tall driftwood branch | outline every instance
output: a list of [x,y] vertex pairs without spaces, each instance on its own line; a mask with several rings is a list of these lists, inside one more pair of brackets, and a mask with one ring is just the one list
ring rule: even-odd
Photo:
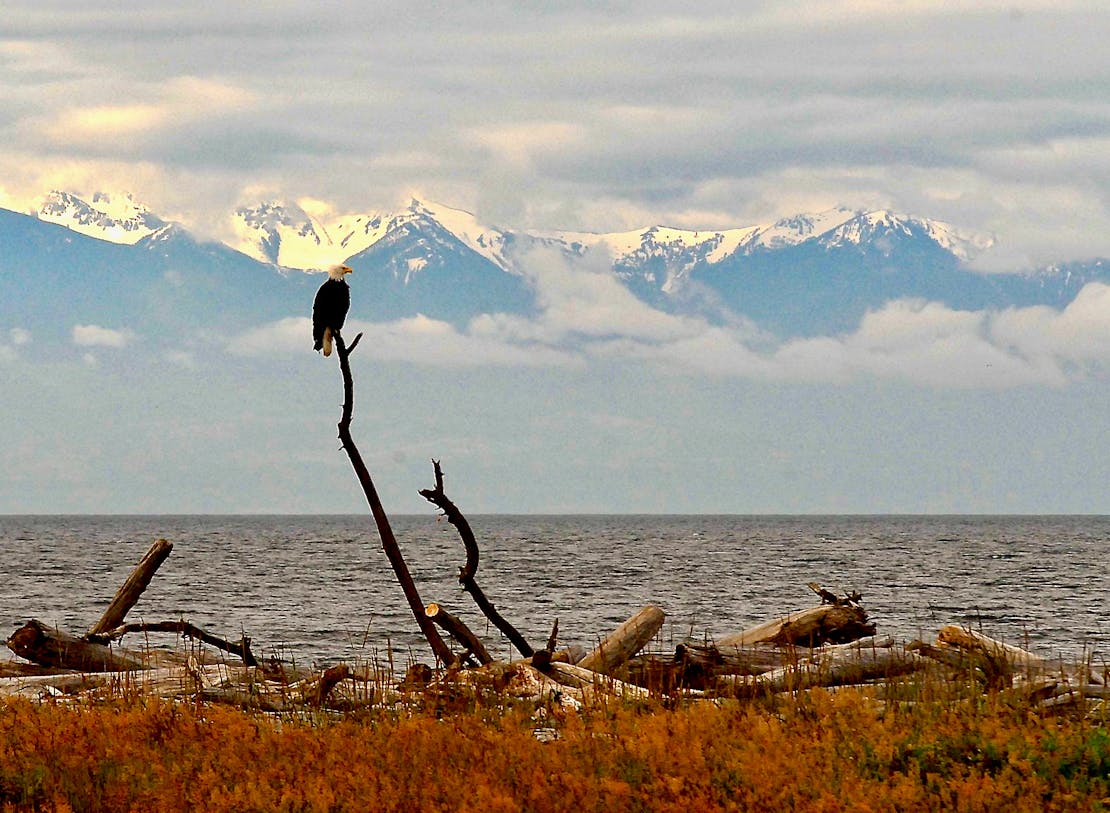
[[435,483],[435,489],[424,489],[419,492],[424,498],[439,508],[450,523],[455,526],[466,550],[466,563],[460,568],[459,582],[472,597],[479,608],[495,627],[508,638],[515,648],[526,658],[534,654],[533,648],[516,628],[498,612],[495,606],[491,603],[475,580],[479,562],[479,549],[473,532],[466,518],[454,503],[445,495],[443,474],[439,460],[433,460]]
[[85,635],[86,639],[92,639],[117,627],[122,624],[126,615],[137,602],[153,577],[157,569],[171,553],[173,545],[167,539],[157,539],[152,545],[117,592],[107,609],[98,622],[91,627]]
[[440,635],[434,623],[424,613],[424,605],[406,564],[368,470],[351,436],[350,427],[353,414],[353,379],[349,363],[349,357],[362,337],[361,333],[357,335],[348,349],[339,331],[333,331],[344,387],[344,399],[340,421],[338,425],[339,438],[362,487],[376,524],[384,551],[392,567],[418,625],[437,659],[447,665],[455,664],[457,659]]

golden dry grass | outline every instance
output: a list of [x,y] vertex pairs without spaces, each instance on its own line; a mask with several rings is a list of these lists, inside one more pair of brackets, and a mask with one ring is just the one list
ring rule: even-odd
[[[87,811],[561,811],[694,810],[813,811],[1058,811],[1110,809],[1110,735],[1104,721],[1080,715],[1045,718],[1000,695],[930,698],[915,690],[913,703],[878,702],[860,689],[717,704],[607,703],[575,714],[554,707],[516,706],[423,699],[404,710],[383,710],[341,717],[277,718],[216,705],[188,705],[135,697],[97,704],[68,705],[0,700],[0,810]],[[534,735],[537,726],[554,730],[554,739],[544,743]]]

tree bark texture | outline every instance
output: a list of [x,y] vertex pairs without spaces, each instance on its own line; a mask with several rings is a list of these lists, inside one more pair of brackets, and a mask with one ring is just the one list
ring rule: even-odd
[[763,674],[751,676],[727,675],[718,678],[719,687],[742,698],[758,696],[762,694],[804,690],[809,688],[859,684],[867,681],[898,676],[923,669],[928,661],[915,653],[900,648],[854,647],[829,647],[828,651],[816,650],[806,659],[794,665],[784,666]]

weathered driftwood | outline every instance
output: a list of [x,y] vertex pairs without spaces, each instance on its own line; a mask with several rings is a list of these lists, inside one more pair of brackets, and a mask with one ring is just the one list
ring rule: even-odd
[[981,655],[1008,666],[1011,670],[1025,668],[1035,671],[1044,669],[1050,666],[1048,661],[1022,648],[1007,644],[965,627],[954,625],[948,625],[941,628],[937,636],[938,645],[956,648],[965,652]]
[[493,659],[482,642],[464,622],[440,605],[432,602],[425,609],[425,614],[435,623],[445,631],[481,664],[490,664]]
[[[536,668],[542,671],[548,667],[554,656],[557,643],[559,622],[556,618],[550,635],[543,649],[535,651],[531,657],[531,664]],[[564,660],[569,662],[569,658]]]
[[741,697],[753,697],[761,694],[803,690],[811,688],[859,684],[876,679],[894,677],[923,669],[927,661],[917,654],[899,647],[852,647],[830,647],[814,650],[810,656],[794,665],[784,666],[763,674],[750,676],[726,675],[717,678],[720,691]]
[[108,639],[101,634],[112,626],[118,625],[141,596],[157,569],[172,550],[172,544],[164,539],[158,539],[151,546],[117,592],[99,621],[91,627],[81,639],[32,619],[7,639],[8,648],[19,656],[41,667],[65,669],[90,672],[123,671],[147,668],[139,654],[116,651],[107,646]]
[[951,647],[939,646],[918,640],[915,640],[906,645],[907,649],[951,668],[961,670],[973,669],[976,665],[976,658],[970,654]]
[[[1053,666],[1048,661],[1024,649],[1007,644],[965,627],[950,624],[938,631],[936,651],[957,652],[967,662],[965,667],[981,676],[989,688],[998,689],[1013,685],[1015,676],[1021,673],[1031,676],[1043,673]],[[923,654],[939,654],[924,651]]]
[[88,630],[85,637],[91,639],[117,627],[122,624],[127,613],[135,605],[150,582],[158,568],[170,554],[173,546],[168,540],[159,538],[154,542],[119,589],[99,621]]
[[47,626],[36,620],[30,620],[7,639],[7,646],[17,655],[39,665],[91,672],[124,671],[144,668],[140,657],[115,651],[104,644],[86,640]]
[[711,644],[683,643],[676,647],[674,661],[690,675],[720,675],[724,674],[753,675],[768,672],[783,665],[785,659],[792,657],[790,650],[767,644],[758,644],[750,646],[724,646]]
[[420,629],[437,659],[447,665],[457,664],[457,659],[440,635],[436,626],[424,613],[424,606],[400,549],[367,467],[351,436],[350,427],[353,415],[353,379],[349,362],[349,355],[357,346],[363,334],[358,334],[348,348],[338,331],[333,331],[343,381],[344,397],[338,431],[339,438],[360,483],[378,529],[383,550],[387,557]]
[[719,639],[717,643],[718,647],[748,647],[763,643],[779,646],[798,646],[815,647],[827,643],[846,643],[874,635],[876,630],[875,625],[869,622],[866,611],[857,603],[824,604],[769,621],[735,634]]
[[455,504],[445,494],[442,469],[439,460],[433,460],[435,487],[431,489],[423,489],[418,493],[441,510],[449,523],[455,526],[466,551],[466,560],[459,573],[459,582],[470,595],[486,617],[500,632],[506,636],[524,658],[533,655],[533,648],[516,628],[498,612],[494,604],[488,599],[475,578],[479,563],[479,549],[474,533],[465,517]]
[[808,582],[806,586],[821,598],[822,604],[847,605],[859,605],[862,599],[862,595],[857,591],[853,591],[843,596],[839,596],[833,592],[821,587],[817,582]]
[[250,638],[244,635],[239,642],[230,642],[209,633],[188,622],[182,621],[138,622],[120,625],[95,637],[104,640],[117,640],[127,633],[138,632],[171,632],[206,643],[241,658],[246,666],[257,666],[258,664],[250,649]]
[[627,660],[638,653],[658,632],[663,625],[665,614],[658,606],[647,605],[625,621],[577,664],[580,668],[603,674],[609,674]]
[[329,696],[339,683],[352,677],[352,673],[348,665],[341,664],[323,670],[319,675],[305,681],[301,687],[301,695],[304,702],[314,706],[324,706]]
[[578,689],[592,689],[600,692],[624,697],[641,698],[648,697],[650,693],[647,689],[579,666],[555,661],[550,664],[550,668],[545,674],[562,685]]

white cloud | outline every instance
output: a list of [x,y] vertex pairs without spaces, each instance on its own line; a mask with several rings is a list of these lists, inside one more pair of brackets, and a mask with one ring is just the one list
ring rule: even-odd
[[557,344],[572,339],[632,338],[648,342],[665,341],[698,334],[706,328],[702,322],[673,316],[653,308],[641,301],[611,273],[611,260],[601,253],[571,262],[556,250],[541,249],[531,251],[520,258],[520,266],[535,288],[537,304],[542,311],[536,320],[505,314],[484,315],[474,320],[469,329],[473,334],[510,342],[539,342]]
[[1030,359],[996,343],[989,334],[994,316],[987,312],[958,311],[936,303],[903,300],[889,303],[880,310],[867,314],[855,332],[843,337],[800,340],[787,343],[775,353],[775,372],[786,377],[846,380],[868,377],[903,380],[935,388],[1004,388],[1027,385],[1063,385],[1067,380],[1059,364],[1051,359]]
[[0,340],[0,363],[14,363],[19,357],[18,348],[27,345],[31,340],[31,334],[27,329],[17,327],[7,330],[7,342]]
[[89,324],[91,325],[74,325],[72,332],[72,340],[76,346],[97,347],[122,348],[135,339],[135,334],[128,329],[118,330]]
[[556,121],[539,121],[493,126],[481,126],[472,129],[469,134],[474,141],[511,165],[522,167],[528,166],[537,154],[552,153],[578,148],[586,136],[585,129],[577,123]]
[[[405,362],[430,366],[502,366],[545,367],[580,366],[583,361],[573,353],[540,344],[529,345],[509,343],[488,337],[460,332],[448,323],[419,316],[384,323],[348,322],[343,332],[350,343],[360,331],[363,336],[356,351],[358,355],[369,355],[378,360]],[[311,320],[303,317],[290,317],[248,331],[232,339],[228,349],[235,354],[247,356],[267,356],[311,353]]]
[[[668,374],[845,384],[866,379],[899,380],[934,389],[1003,389],[1026,386],[1057,387],[1110,370],[1110,285],[1089,283],[1062,312],[1045,307],[1013,308],[1002,311],[970,311],[922,300],[897,300],[865,314],[854,331],[841,335],[775,341],[748,324],[714,325],[702,319],[664,313],[640,301],[607,271],[608,259],[595,257],[570,260],[560,253],[544,250],[527,253],[521,265],[535,288],[540,311],[535,317],[498,313],[478,316],[463,330],[423,315],[384,323],[352,323],[345,331],[349,338],[359,330],[365,333],[360,349],[379,359],[431,366],[583,366],[595,361],[647,363]],[[233,339],[231,352],[247,355],[306,353],[310,348],[311,324],[301,316],[262,326]]]
[[183,126],[216,115],[251,107],[254,95],[232,84],[189,76],[180,76],[156,85],[138,85],[129,89],[129,95],[148,98],[123,104],[80,104],[63,107],[45,119],[33,122],[49,140],[59,144],[92,145],[116,139],[129,139]]

